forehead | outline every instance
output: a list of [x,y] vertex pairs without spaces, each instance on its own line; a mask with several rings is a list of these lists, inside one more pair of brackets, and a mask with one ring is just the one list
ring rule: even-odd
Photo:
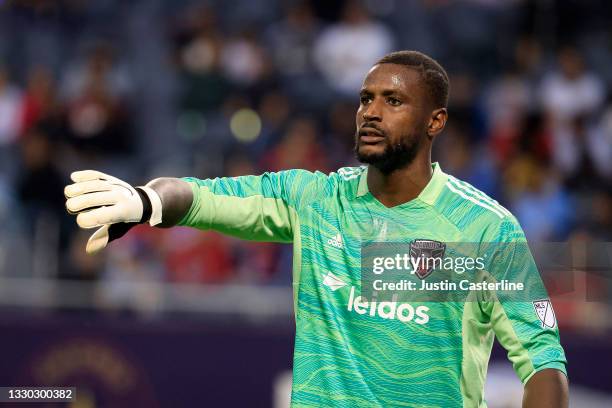
[[362,88],[374,92],[388,90],[410,94],[418,92],[420,96],[422,82],[420,73],[414,69],[396,64],[385,63],[376,65],[370,69],[364,80]]

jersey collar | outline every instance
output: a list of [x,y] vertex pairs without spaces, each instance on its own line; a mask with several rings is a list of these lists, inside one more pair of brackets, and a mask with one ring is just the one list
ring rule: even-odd
[[[422,201],[432,206],[433,204],[445,185],[448,178],[447,174],[443,172],[438,162],[432,163],[433,174],[431,179],[421,192],[417,198]],[[369,192],[367,184],[367,179],[368,167],[366,167],[365,171],[361,174],[358,186],[357,197],[361,197]]]

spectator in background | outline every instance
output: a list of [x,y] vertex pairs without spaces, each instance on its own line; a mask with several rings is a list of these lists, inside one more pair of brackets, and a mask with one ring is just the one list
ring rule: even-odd
[[301,108],[314,108],[329,97],[329,91],[323,85],[324,83],[315,69],[313,51],[313,46],[321,30],[321,26],[313,11],[309,2],[302,1],[294,5],[286,6],[285,14],[281,20],[272,24],[264,33],[264,42],[271,55],[283,85],[299,104]]
[[216,108],[221,104],[229,86],[220,68],[220,63],[222,48],[222,37],[217,25],[217,16],[213,8],[203,7],[195,11],[188,13],[187,21],[182,22],[175,30],[174,40],[177,48],[177,60],[183,84],[181,92],[181,108],[202,111],[208,111]]
[[347,166],[352,164],[356,166],[358,162],[354,156],[353,150],[354,146],[354,133],[355,123],[353,118],[356,108],[355,103],[340,101],[336,101],[327,111],[326,128],[329,133],[325,136],[326,156],[330,164],[331,168],[338,168],[343,166]]
[[23,96],[21,90],[10,82],[7,69],[0,64],[0,195],[3,191],[7,191],[8,180],[14,172],[16,166],[14,150],[16,141],[20,132],[21,122],[22,100]]
[[225,43],[221,53],[221,69],[230,81],[240,87],[247,88],[251,86],[261,85],[257,83],[263,81],[270,75],[273,68],[264,48],[259,42],[253,29],[244,29],[241,33]]
[[193,155],[194,167],[195,174],[208,175],[214,176],[223,174],[224,158],[226,153],[231,151],[246,144],[247,149],[252,149],[251,153],[257,150],[257,141],[253,142],[246,141],[242,142],[237,139],[235,135],[231,132],[229,124],[233,116],[238,110],[245,109],[252,109],[249,99],[243,93],[237,92],[233,92],[226,95],[221,105],[214,111],[209,112],[206,118],[206,123],[204,135],[189,153]]
[[125,67],[118,63],[116,56],[117,51],[111,44],[101,41],[92,46],[84,60],[78,60],[67,68],[67,72],[62,82],[62,95],[63,99],[69,102],[78,98],[90,88],[94,85],[104,89],[105,93],[111,98],[115,100],[126,101],[131,95],[133,86],[131,78]]
[[502,169],[504,190],[509,206],[521,223],[529,240],[538,241],[558,241],[566,239],[574,221],[575,204],[562,182],[558,171],[551,162],[550,141],[550,130],[547,125],[546,117],[537,112],[533,112],[522,118],[519,128],[515,151]]
[[78,64],[70,70],[64,79],[63,89],[67,104],[67,123],[68,141],[79,153],[88,157],[110,154],[117,156],[129,154],[133,147],[133,141],[131,131],[130,117],[127,107],[128,97],[131,86],[129,78],[123,69],[116,63],[113,51],[108,45],[100,44],[95,47],[83,65]]
[[521,126],[523,119],[528,113],[532,99],[531,90],[527,81],[516,72],[506,72],[493,82],[485,93],[485,108],[488,120],[487,130],[495,160],[500,164],[506,163],[516,152],[517,142],[520,138]]
[[527,155],[523,155],[516,159],[504,174],[505,184],[515,191],[511,201],[511,207],[516,217],[520,220],[528,240],[534,242],[559,241],[567,239],[567,234],[571,231],[573,220],[573,206],[567,192],[560,182],[551,168]]
[[605,96],[604,85],[597,75],[586,69],[584,60],[577,49],[570,47],[565,47],[558,53],[558,64],[559,70],[548,73],[543,79],[540,91],[543,106],[551,121],[554,128],[569,126],[577,116],[594,114],[601,108]]
[[165,265],[170,281],[180,283],[222,283],[231,280],[235,273],[230,246],[230,238],[221,236],[215,232],[195,233],[182,229],[177,233],[169,233],[167,237],[172,237],[165,242]]
[[317,67],[323,75],[330,86],[342,95],[348,98],[355,98],[362,83],[362,79],[376,60],[392,50],[394,43],[392,35],[386,26],[373,20],[359,0],[348,0],[345,5],[340,22],[331,25],[322,32],[314,46],[314,54]]
[[491,83],[484,91],[484,112],[486,116],[486,129],[489,147],[497,166],[503,168],[518,154],[520,145],[521,136],[526,130],[528,119],[540,111],[540,101],[536,96],[542,60],[540,43],[530,36],[521,36],[517,41],[510,56],[510,68],[494,77]]
[[255,155],[259,156],[263,154],[279,141],[284,133],[292,111],[292,103],[283,90],[279,88],[270,90],[264,93],[258,105],[257,110],[261,118],[262,128],[260,135],[253,143],[251,150]]
[[264,34],[266,44],[270,50],[274,62],[278,68],[280,74],[292,78],[308,75],[314,70],[312,48],[320,29],[320,25],[307,1],[303,1],[286,7],[285,14],[281,20],[270,25]]
[[22,167],[17,184],[17,190],[20,198],[28,209],[28,219],[35,224],[39,218],[52,213],[56,216],[63,216],[65,212],[63,201],[63,187],[65,180],[55,164],[54,159],[54,146],[42,128],[31,128],[24,137],[21,147],[22,157]]
[[489,150],[486,145],[475,145],[471,142],[467,133],[469,128],[466,124],[451,122],[446,127],[445,134],[438,141],[435,150],[435,154],[439,161],[444,164],[445,170],[468,182],[487,194],[493,197],[500,197],[498,189],[499,181],[497,176],[498,172],[495,167],[495,163]]
[[327,157],[317,138],[318,134],[318,126],[315,120],[309,117],[297,117],[292,119],[288,126],[287,131],[280,143],[275,147],[264,157],[261,167],[274,171],[296,168],[304,169],[312,171],[320,170],[325,171],[329,170],[329,166],[326,161]]
[[584,115],[576,116],[569,125],[560,127],[554,132],[553,159],[556,166],[562,173],[568,184],[575,190],[593,190],[600,186],[610,185],[612,178],[612,123],[612,108],[602,119],[593,123]]
[[[56,139],[60,136],[58,129],[61,125],[62,107],[57,97],[56,82],[52,73],[47,67],[41,66],[35,66],[29,70],[27,85],[23,100],[23,104],[21,110],[21,130],[22,134],[26,134],[40,123],[44,122],[48,125],[47,128],[48,135]],[[48,127],[53,123],[55,132]]]
[[22,213],[26,216],[23,220],[29,233],[32,259],[35,264],[33,273],[43,273],[63,277],[71,275],[72,271],[64,265],[62,256],[67,248],[70,235],[75,228],[67,214],[63,202],[63,187],[65,180],[56,163],[56,146],[43,127],[31,127],[21,141],[21,149],[22,165],[15,185],[15,189],[22,205]]
[[598,240],[602,242],[608,242],[612,241],[612,188],[608,187],[607,190],[596,192],[589,201],[590,205],[585,206],[583,226],[590,231],[591,235],[594,240]]
[[467,129],[465,133],[469,138],[471,143],[475,144],[481,141],[486,135],[484,121],[478,99],[480,95],[480,89],[481,83],[469,71],[457,71],[453,73],[449,73],[450,80],[453,85],[448,108],[453,118],[452,123],[459,123]]
[[541,89],[543,106],[548,116],[548,124],[551,131],[551,151],[553,162],[573,189],[590,188],[610,179],[612,167],[610,163],[612,156],[611,137],[606,128],[605,119],[597,120],[596,115],[602,111],[605,94],[604,84],[596,74],[586,69],[584,60],[577,49],[568,46],[558,53],[559,71],[550,73],[544,78]]
[[15,142],[19,134],[21,125],[22,93],[19,88],[10,82],[8,72],[4,66],[0,65],[0,149]]

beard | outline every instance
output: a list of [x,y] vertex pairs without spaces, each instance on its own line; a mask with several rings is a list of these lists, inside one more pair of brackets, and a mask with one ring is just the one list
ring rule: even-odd
[[379,153],[364,153],[360,151],[359,136],[357,131],[355,137],[354,154],[358,161],[365,164],[369,164],[375,167],[384,174],[389,174],[396,170],[406,167],[412,163],[420,149],[421,144],[424,137],[419,135],[414,135],[411,137],[401,137],[399,142],[392,144],[386,143],[383,152]]

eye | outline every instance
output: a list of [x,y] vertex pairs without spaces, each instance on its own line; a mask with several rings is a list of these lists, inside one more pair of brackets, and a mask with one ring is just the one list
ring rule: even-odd
[[363,105],[365,105],[371,102],[371,97],[368,95],[364,95],[360,96],[360,103]]
[[399,99],[391,97],[389,98],[388,99],[388,103],[393,106],[400,106],[402,103]]

